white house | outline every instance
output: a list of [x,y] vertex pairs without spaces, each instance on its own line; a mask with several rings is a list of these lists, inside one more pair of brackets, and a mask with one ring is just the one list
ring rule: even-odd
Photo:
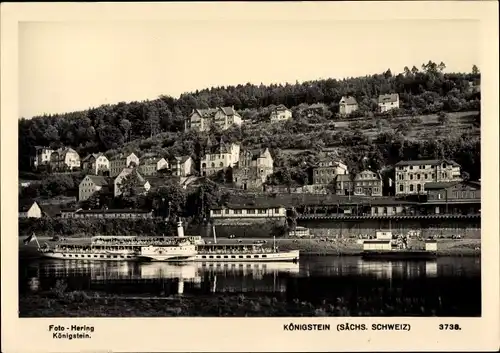
[[270,121],[273,122],[277,122],[284,121],[288,120],[292,118],[292,112],[287,107],[283,105],[279,105],[271,111],[270,117]]
[[393,94],[388,94],[380,95],[378,99],[378,105],[381,113],[382,112],[386,112],[393,109],[398,109],[400,104],[399,98],[399,94],[395,93]]
[[82,169],[95,175],[97,175],[101,172],[108,172],[110,168],[110,162],[104,154],[100,153],[95,153],[89,155],[82,160]]
[[34,150],[34,154],[32,155],[31,160],[32,165],[36,168],[41,165],[46,165],[50,163],[50,159],[51,155],[54,151],[54,150],[47,147],[37,146],[36,146]]
[[114,177],[120,174],[124,168],[128,168],[132,167],[139,166],[140,161],[138,157],[133,153],[132,153],[127,156],[121,155],[115,157],[110,160],[110,176]]
[[175,157],[171,160],[170,165],[171,171],[173,176],[182,177],[186,177],[193,174],[194,172],[194,163],[191,157],[189,156],[178,156],[176,157]]
[[137,193],[146,193],[150,190],[151,186],[149,182],[134,168],[124,168],[120,174],[115,178],[114,183],[114,196],[117,197],[122,194],[121,185],[123,180],[127,177],[132,173],[136,173],[138,182],[137,189]]
[[89,199],[93,194],[99,191],[104,187],[108,186],[108,183],[105,177],[101,176],[93,175],[88,175],[79,183],[79,200],[82,201]]
[[343,96],[340,101],[339,104],[339,113],[342,115],[348,115],[352,113],[357,110],[358,110],[358,104],[355,98],[351,96]]
[[225,130],[234,124],[238,125],[242,125],[242,118],[236,110],[232,107],[216,107],[218,108],[200,109],[194,109],[189,117],[185,122],[185,131],[192,129],[198,131],[207,131],[210,127],[211,123],[217,125],[220,129]]
[[42,211],[40,207],[37,202],[27,202],[25,203],[20,203],[19,206],[19,210],[18,217],[21,218],[41,218],[42,216]]
[[202,176],[208,176],[230,167],[234,167],[238,163],[240,154],[240,144],[233,144],[227,145],[223,143],[220,143],[219,148],[212,153],[208,153],[203,157],[200,162],[201,166],[200,170]]
[[76,168],[80,168],[81,164],[79,154],[75,150],[71,148],[63,147],[56,150],[51,153],[50,158],[50,164],[52,168],[56,169],[60,169],[67,168],[71,170]]

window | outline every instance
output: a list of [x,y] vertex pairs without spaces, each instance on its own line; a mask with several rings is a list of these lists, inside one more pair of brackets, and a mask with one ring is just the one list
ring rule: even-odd
[[267,210],[265,209],[259,209],[258,212],[260,214],[266,214],[267,212]]
[[230,212],[229,208],[228,210],[227,208],[225,211],[225,214],[229,214]]
[[274,213],[279,213],[280,211],[280,209],[279,208],[275,208],[274,211]]
[[413,166],[410,166],[409,169],[412,170],[413,170]]
[[401,192],[405,191],[404,190],[404,189],[403,185],[400,185],[399,190]]
[[213,210],[213,213],[219,215],[221,214],[221,210]]
[[247,214],[255,214],[255,210],[253,209],[249,209],[248,211],[247,209]]
[[441,199],[442,197],[441,193],[438,193],[437,197],[438,195],[438,199]]
[[417,179],[420,180],[421,176],[420,174],[417,174]]
[[424,179],[427,180],[428,178],[428,174],[426,174],[428,173],[424,174]]
[[242,210],[234,210],[234,214],[242,214]]
[[410,192],[412,192],[414,191],[414,187],[413,184],[410,184],[410,190],[409,188]]
[[413,180],[413,175],[410,175],[410,180]]
[[417,192],[420,192],[421,190],[421,184],[417,184]]

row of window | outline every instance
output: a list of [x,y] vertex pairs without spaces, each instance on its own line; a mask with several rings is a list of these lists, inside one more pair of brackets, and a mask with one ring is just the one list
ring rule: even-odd
[[[480,192],[472,191],[454,191],[452,194],[453,198],[460,198],[464,199],[469,198],[480,198]],[[444,195],[441,193],[430,193],[429,195],[429,199],[439,199],[444,198]]]
[[62,254],[63,257],[73,258],[71,257],[78,258],[103,258],[112,259],[110,258],[117,259],[132,259],[133,257],[134,256],[126,255],[99,255],[79,254]]
[[[418,193],[419,192],[423,190],[423,188],[421,184],[417,184],[417,185],[416,189]],[[409,186],[409,190],[410,192],[414,192],[415,190],[415,188],[413,184],[410,184]],[[400,185],[399,187],[399,191],[402,192],[404,192],[404,185]]]
[[[222,255],[224,256],[218,255],[202,255],[201,258],[204,259],[212,259],[217,258],[215,259],[220,259],[222,258],[227,259],[231,258],[232,259],[242,259],[246,258],[248,259],[252,258],[252,255]],[[261,255],[253,255],[253,258],[267,258],[267,255],[263,254]]]
[[[243,211],[245,211],[245,214],[266,214],[271,211],[274,211],[274,213],[280,213],[280,209],[279,208],[276,208],[272,209],[256,209],[258,210],[253,209],[249,209],[245,210],[241,209],[237,209],[233,210],[227,209],[224,210],[224,214],[230,214],[231,210],[234,214],[243,214]],[[222,214],[222,210],[213,210],[213,213],[217,215],[221,215]]]
[[[416,177],[416,180],[419,180],[423,177],[424,180],[429,180],[429,174],[426,173],[422,175],[423,174],[416,173],[418,174],[409,174],[409,180],[414,180]],[[448,178],[448,174],[446,172],[445,172],[438,173],[438,177],[439,176],[443,179],[444,179]],[[405,175],[403,174],[398,174],[398,180],[404,180]],[[436,174],[435,173],[431,173],[430,176],[430,180],[434,180],[436,176]]]
[[[356,189],[356,193],[360,194],[364,194],[365,192],[364,188],[361,187],[357,187]],[[380,189],[378,187],[374,187],[372,190],[372,193],[375,194],[376,194],[380,193]]]
[[[423,165],[415,166],[411,165],[407,167],[409,167],[409,170],[420,169],[418,170],[427,169],[435,169],[436,167],[436,165]],[[441,166],[441,168],[446,168],[449,166],[445,163],[444,162]],[[405,168],[405,166],[400,166],[399,165],[398,170],[404,170]]]

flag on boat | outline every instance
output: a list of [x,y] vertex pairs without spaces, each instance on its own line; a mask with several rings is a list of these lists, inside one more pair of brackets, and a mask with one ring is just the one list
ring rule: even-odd
[[36,240],[36,236],[34,232],[33,234],[29,236],[29,237],[24,240],[24,244],[26,245],[35,240]]

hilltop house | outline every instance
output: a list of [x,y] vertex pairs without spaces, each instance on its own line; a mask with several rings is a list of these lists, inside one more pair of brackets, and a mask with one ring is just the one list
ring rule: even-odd
[[103,176],[92,175],[88,175],[79,183],[79,201],[84,201],[88,199],[95,193],[99,191],[104,187],[107,187],[108,185],[107,179]]
[[82,170],[86,171],[95,175],[109,172],[110,166],[110,162],[104,154],[100,153],[96,153],[86,156],[82,161]]
[[178,156],[173,158],[170,162],[171,170],[173,176],[182,177],[186,177],[192,175],[194,172],[194,166],[193,159],[189,156]]
[[436,160],[423,160],[401,161],[395,164],[396,184],[396,188],[395,192],[396,196],[403,195],[414,195],[425,194],[425,184],[432,182],[446,182],[461,181],[460,170],[460,165],[452,160]]
[[313,184],[317,185],[319,184],[326,185],[332,183],[335,179],[337,175],[343,175],[348,174],[347,166],[336,158],[331,156],[325,156],[319,160],[319,161],[313,169]]
[[169,163],[163,158],[157,157],[153,157],[155,158],[150,158],[144,159],[139,167],[139,170],[141,174],[148,176],[152,176],[156,174],[159,170],[168,169],[169,165]]
[[150,183],[138,172],[136,168],[124,168],[120,174],[115,178],[114,183],[114,196],[117,197],[123,193],[122,186],[123,181],[133,173],[135,173],[137,179],[137,183],[134,190],[136,194],[144,194],[148,192],[151,187]]
[[245,150],[240,153],[238,164],[233,173],[233,179],[236,186],[244,190],[251,189],[261,189],[269,176],[273,173],[273,159],[267,147],[264,150],[250,151]]
[[123,154],[116,156],[110,160],[110,175],[111,177],[115,177],[121,173],[125,168],[138,167],[140,162],[138,157],[133,153],[132,153],[125,157]]
[[376,173],[369,170],[364,170],[356,175],[354,179],[354,195],[361,196],[382,196],[383,184],[382,178],[379,173]]
[[31,157],[31,165],[36,168],[37,168],[41,165],[46,165],[50,164],[50,159],[51,155],[54,151],[54,150],[47,147],[37,146],[36,146],[33,153]]
[[185,122],[185,131],[192,129],[196,131],[207,131],[213,123],[221,129],[225,130],[234,124],[238,125],[242,125],[242,118],[233,107],[216,107],[218,108],[200,109],[193,109],[191,114]]
[[41,218],[42,216],[42,210],[38,204],[37,202],[31,201],[20,201],[19,204],[19,208],[18,217],[21,218]]
[[342,115],[348,115],[352,113],[357,110],[358,110],[358,104],[355,98],[351,96],[343,96],[340,101],[339,104],[339,113]]
[[378,100],[378,106],[381,113],[386,112],[391,110],[392,109],[398,109],[400,104],[399,98],[399,94],[395,93],[391,94],[389,94],[379,95]]
[[283,105],[279,105],[271,111],[270,117],[270,121],[273,122],[277,122],[284,121],[288,120],[292,118],[292,111],[287,108],[287,107]]
[[221,170],[224,170],[229,167],[235,167],[239,160],[240,150],[240,144],[232,144],[226,145],[221,141],[217,147],[213,149],[209,146],[207,147],[205,156],[203,156],[200,162],[201,167],[200,170],[202,176],[209,176],[216,173]]
[[78,153],[74,149],[66,147],[64,147],[56,150],[51,153],[50,158],[50,165],[52,169],[57,170],[64,170],[66,169],[73,170],[80,167],[80,158]]

